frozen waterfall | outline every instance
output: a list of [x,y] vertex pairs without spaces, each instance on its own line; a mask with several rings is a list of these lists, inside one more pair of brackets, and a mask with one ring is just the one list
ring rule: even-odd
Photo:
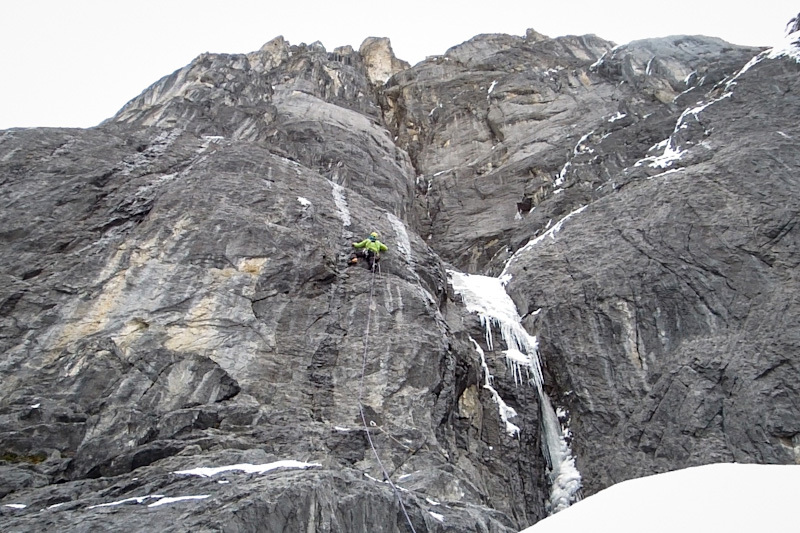
[[[490,350],[494,350],[493,328],[498,328],[506,347],[504,352],[506,363],[517,385],[525,381],[536,388],[540,400],[543,453],[550,469],[549,478],[551,489],[549,501],[549,512],[554,513],[566,508],[576,500],[581,484],[581,477],[566,439],[567,431],[563,429],[549,399],[543,389],[543,380],[536,337],[529,334],[522,325],[516,306],[506,292],[501,278],[465,274],[452,270],[448,270],[451,285],[456,293],[461,296],[467,309],[478,314],[485,330],[486,345]],[[517,414],[500,396],[491,384],[493,379],[485,362],[483,351],[473,339],[481,358],[483,370],[486,374],[484,388],[490,391],[509,434],[515,435],[520,429],[508,420]]]

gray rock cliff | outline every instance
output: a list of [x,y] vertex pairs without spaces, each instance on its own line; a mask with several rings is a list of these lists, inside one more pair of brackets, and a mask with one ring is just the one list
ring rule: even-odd
[[[386,38],[328,52],[320,43],[292,46],[279,36],[250,54],[206,54],[149,87],[103,124],[91,129],[13,129],[0,132],[0,523],[4,531],[146,531],[158,524],[163,531],[411,531],[512,533],[541,520],[554,508],[549,399],[555,406],[586,497],[621,480],[711,462],[796,463],[800,458],[796,277],[800,199],[797,113],[800,47],[764,51],[692,35],[614,44],[593,35],[549,38],[530,29],[525,37],[481,35],[412,67],[396,58]],[[527,332],[536,336],[543,374],[541,393],[502,350],[498,324],[491,344],[484,325],[449,281],[448,271],[503,277]],[[373,230],[390,246],[375,275],[362,266],[346,266],[352,244]]]

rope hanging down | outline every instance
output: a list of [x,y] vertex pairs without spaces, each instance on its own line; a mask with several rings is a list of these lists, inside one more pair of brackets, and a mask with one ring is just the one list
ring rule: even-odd
[[359,388],[358,401],[360,414],[368,441],[378,464],[386,480],[391,486],[400,505],[406,520],[412,532],[417,533],[408,514],[404,504],[399,490],[392,481],[379,456],[376,448],[373,442],[367,421],[365,415],[362,401],[367,359],[370,326],[374,292],[375,278],[375,262],[372,263],[372,272],[366,331],[362,361],[362,367]]

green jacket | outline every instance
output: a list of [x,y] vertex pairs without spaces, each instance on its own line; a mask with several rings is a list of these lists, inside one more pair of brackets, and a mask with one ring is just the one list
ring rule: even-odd
[[358,248],[364,248],[377,254],[381,252],[388,251],[388,247],[378,240],[372,240],[369,238],[367,238],[362,241],[357,243],[353,243],[353,247]]

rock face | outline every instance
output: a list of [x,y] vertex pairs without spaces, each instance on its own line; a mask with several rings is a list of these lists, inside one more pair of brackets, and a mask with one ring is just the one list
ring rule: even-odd
[[[797,102],[798,47],[763,52],[699,36],[639,41],[620,47],[594,36],[549,38],[530,30],[525,37],[482,35],[412,67],[394,58],[388,40],[368,39],[359,49],[292,46],[279,37],[249,55],[206,54],[151,86],[105,123],[93,129],[14,129],[0,132],[0,380],[0,522],[3,530],[132,531],[163,524],[166,531],[411,531],[517,531],[547,516],[551,469],[542,453],[544,412],[535,389],[519,382],[499,347],[487,344],[483,326],[448,285],[446,269],[505,276],[526,329],[538,338],[545,390],[562,415],[586,496],[624,479],[710,462],[794,463],[800,460],[796,275],[798,260]],[[346,265],[352,243],[374,230],[390,247],[377,273]],[[494,374],[493,391],[515,410],[519,435],[509,434],[484,378]]]

